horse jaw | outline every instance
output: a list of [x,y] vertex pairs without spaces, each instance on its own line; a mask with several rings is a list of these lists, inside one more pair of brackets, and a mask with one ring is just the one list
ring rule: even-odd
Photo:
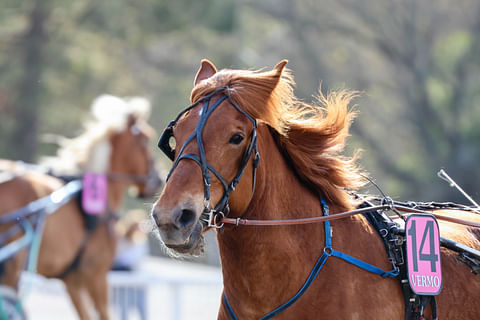
[[168,245],[163,241],[158,228],[157,229],[157,235],[167,254],[173,258],[177,258],[189,256],[200,256],[204,253],[205,243],[204,234],[203,236],[204,230],[202,223],[198,221],[194,228],[194,229],[183,245]]

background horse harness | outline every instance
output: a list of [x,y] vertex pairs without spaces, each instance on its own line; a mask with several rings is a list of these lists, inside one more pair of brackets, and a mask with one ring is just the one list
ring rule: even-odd
[[[30,251],[28,257],[27,271],[31,272],[35,272],[41,237],[46,216],[56,211],[65,204],[80,193],[82,186],[81,181],[76,180],[69,183],[47,196],[34,201],[21,208],[3,215],[0,219],[0,224],[14,224],[0,235],[0,272],[3,272],[3,262],[13,257],[25,248],[29,247]],[[11,288],[4,286],[0,284],[0,319],[24,319],[25,317],[21,304],[16,292]],[[10,242],[6,242],[16,236],[21,232],[25,233],[19,238]]]

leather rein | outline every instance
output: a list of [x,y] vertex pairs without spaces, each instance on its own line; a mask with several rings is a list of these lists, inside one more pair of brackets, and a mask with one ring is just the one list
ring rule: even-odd
[[[420,213],[433,215],[435,218],[453,223],[480,228],[480,223],[465,220],[441,215],[429,211],[416,209],[392,203],[357,209],[326,216],[322,216],[306,218],[290,219],[266,220],[255,220],[239,218],[223,218],[218,221],[218,227],[220,227],[224,224],[230,224],[238,226],[240,225],[249,226],[270,226],[293,225],[297,225],[315,223],[336,220],[372,211],[391,210],[397,210],[410,213]],[[403,219],[405,218],[401,215],[399,216]]]

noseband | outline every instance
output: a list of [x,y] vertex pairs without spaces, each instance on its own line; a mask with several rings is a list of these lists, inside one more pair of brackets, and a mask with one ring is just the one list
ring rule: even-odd
[[[255,189],[256,171],[260,158],[257,146],[257,125],[256,120],[240,108],[232,99],[230,95],[230,87],[226,86],[217,89],[192,104],[179,113],[175,120],[171,121],[164,131],[159,141],[158,146],[174,163],[167,177],[167,181],[182,159],[187,159],[192,160],[200,166],[202,173],[204,188],[204,208],[199,220],[206,223],[208,227],[221,228],[223,224],[218,224],[224,217],[228,216],[229,211],[228,200],[230,193],[235,189],[243,173],[250,158],[254,153],[253,164],[252,197]],[[239,112],[248,118],[253,123],[253,128],[251,140],[247,150],[243,157],[236,175],[230,183],[227,183],[220,173],[211,166],[207,161],[202,137],[202,133],[208,118],[213,112],[225,99]],[[170,146],[170,138],[173,137],[173,128],[177,122],[185,113],[201,103],[203,103],[199,120],[194,131],[181,147],[177,154],[177,158],[175,159],[176,150]],[[210,197],[211,175],[211,171],[221,183],[224,190],[223,196],[214,208],[210,208]],[[194,140],[195,138],[198,144],[199,156],[191,153],[183,153],[187,145]],[[211,98],[218,93],[222,93],[222,96],[214,103],[210,106]]]

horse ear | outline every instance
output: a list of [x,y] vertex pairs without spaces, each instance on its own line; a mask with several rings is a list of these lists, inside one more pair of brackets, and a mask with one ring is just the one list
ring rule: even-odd
[[202,59],[201,61],[201,65],[195,76],[194,85],[196,85],[201,81],[209,78],[214,75],[217,71],[217,70],[213,63],[206,59]]
[[288,60],[284,59],[283,60],[276,64],[274,68],[275,71],[277,71],[277,74],[281,74],[285,66],[288,62]]

